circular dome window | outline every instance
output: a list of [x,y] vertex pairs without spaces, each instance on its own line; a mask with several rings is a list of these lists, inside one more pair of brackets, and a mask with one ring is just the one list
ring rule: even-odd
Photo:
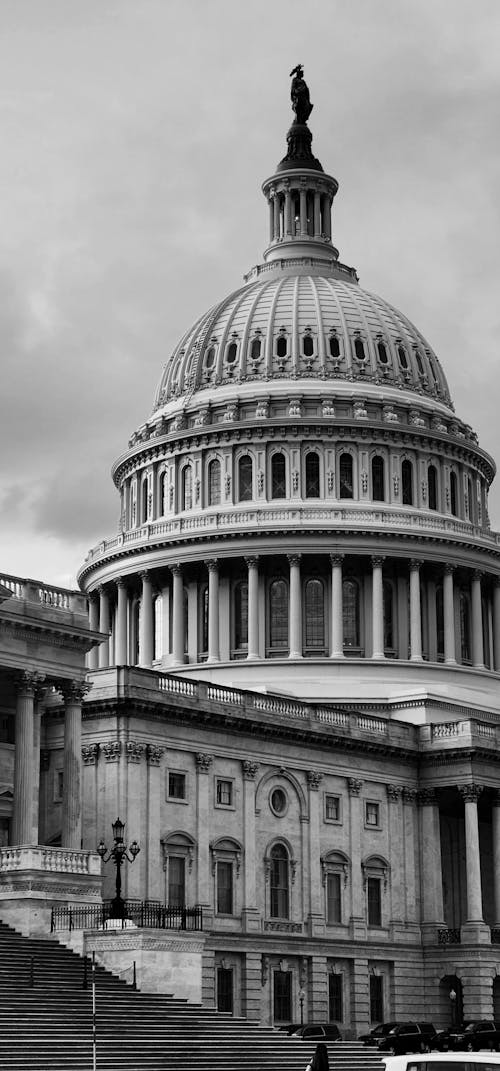
[[270,805],[271,809],[276,816],[281,817],[285,814],[288,806],[288,800],[285,791],[281,788],[276,788],[272,790],[270,797]]

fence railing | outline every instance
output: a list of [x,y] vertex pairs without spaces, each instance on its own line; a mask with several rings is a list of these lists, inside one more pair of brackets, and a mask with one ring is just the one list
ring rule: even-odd
[[96,905],[85,905],[73,907],[63,906],[53,908],[51,914],[51,932],[63,930],[125,929],[131,926],[188,931],[201,931],[203,927],[202,907],[174,907],[155,901],[133,901],[125,900],[123,904],[123,916],[116,917],[111,901]]

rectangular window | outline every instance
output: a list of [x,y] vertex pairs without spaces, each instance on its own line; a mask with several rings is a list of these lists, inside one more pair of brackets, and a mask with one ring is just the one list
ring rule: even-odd
[[325,796],[325,821],[332,822],[340,822],[341,818],[341,801],[339,796],[327,794]]
[[329,1021],[334,1022],[343,1022],[343,978],[342,974],[332,972],[329,976],[329,991],[328,995],[329,1001]]
[[341,875],[337,873],[327,873],[326,888],[326,908],[327,924],[341,924]]
[[217,779],[216,784],[216,802],[218,806],[227,806],[229,807],[233,805],[233,782],[229,780]]
[[231,862],[219,861],[217,864],[217,912],[220,914],[226,914],[231,915],[233,912],[233,867]]
[[185,800],[186,796],[186,775],[178,772],[168,772],[168,799]]
[[291,982],[292,976],[291,972],[273,971],[273,986],[274,1022],[290,1022],[292,1018],[291,997]]
[[383,999],[383,978],[379,976],[370,975],[370,1022],[377,1023],[383,1022],[384,1018]]
[[367,880],[367,904],[368,926],[381,926],[381,879],[370,877]]
[[368,801],[365,802],[365,822],[366,826],[375,827],[380,827],[380,807],[379,803]]
[[168,861],[168,906],[175,907],[185,907],[185,858],[181,856],[169,856]]

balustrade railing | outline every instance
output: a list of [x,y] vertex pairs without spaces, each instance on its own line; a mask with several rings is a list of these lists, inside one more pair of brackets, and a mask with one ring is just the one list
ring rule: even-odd
[[442,945],[455,944],[461,944],[461,939],[460,928],[443,928],[438,930],[438,943]]
[[125,900],[123,904],[123,916],[116,917],[113,906],[113,901],[106,901],[98,905],[67,906],[53,907],[51,914],[51,932],[66,930],[128,929],[131,925],[140,928],[148,928],[189,931],[201,931],[203,927],[202,907],[176,907],[165,905],[158,901],[135,901]]

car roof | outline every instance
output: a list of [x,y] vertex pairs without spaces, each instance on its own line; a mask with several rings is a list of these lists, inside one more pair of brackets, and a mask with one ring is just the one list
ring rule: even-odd
[[409,1054],[402,1056],[386,1056],[381,1054],[381,1060],[386,1064],[386,1071],[406,1071],[409,1065],[422,1067],[428,1065],[445,1063],[467,1065],[471,1066],[483,1063],[500,1067],[500,1053],[486,1052],[482,1053],[476,1052],[433,1052],[424,1054]]

